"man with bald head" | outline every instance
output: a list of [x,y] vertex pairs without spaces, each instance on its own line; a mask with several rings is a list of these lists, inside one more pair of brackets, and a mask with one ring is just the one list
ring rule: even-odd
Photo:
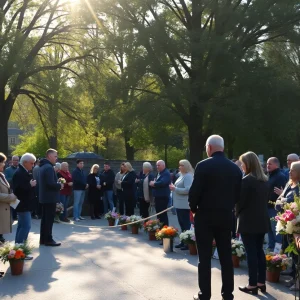
[[[268,179],[269,187],[269,201],[273,202],[275,203],[279,195],[275,192],[279,189],[283,189],[287,183],[287,179],[283,173],[280,169],[280,163],[277,157],[272,157],[267,160],[267,169],[269,176],[269,181]],[[271,220],[271,226],[270,230],[268,234],[269,243],[268,248],[271,252],[274,251],[275,243],[282,243],[281,235],[276,235],[276,222]],[[272,218],[277,215],[274,204],[268,203],[268,209],[269,217]]]
[[224,152],[224,141],[222,137],[218,135],[214,135],[209,137],[206,143],[206,150],[208,158],[198,163],[195,170],[194,179],[189,192],[189,202],[191,210],[195,215],[195,233],[199,259],[198,268],[198,277],[200,292],[192,299],[211,300],[211,261],[212,245],[213,239],[215,239],[220,260],[222,272],[222,281],[223,283],[221,293],[224,300],[233,300],[234,278],[232,259],[231,241],[232,219],[232,214],[235,204],[239,201],[242,177],[242,173],[237,165],[225,157]]
[[[157,169],[158,173],[155,180],[150,182],[149,185],[154,188],[153,189],[153,193],[155,200],[155,208],[157,213],[167,209],[169,199],[170,195],[170,190],[169,186],[171,182],[171,176],[169,171],[166,167],[165,163],[163,160],[159,160],[156,164]],[[169,222],[167,212],[165,212],[158,216],[158,217],[161,222],[165,225],[169,225]]]

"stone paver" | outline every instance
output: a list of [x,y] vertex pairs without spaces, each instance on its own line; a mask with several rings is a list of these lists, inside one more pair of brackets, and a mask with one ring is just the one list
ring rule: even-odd
[[[89,225],[106,226],[106,220],[86,220],[79,223],[88,227],[78,227],[73,225],[55,224],[54,229],[55,240],[63,242],[61,247],[38,247],[39,233],[39,220],[33,220],[30,240],[36,247],[33,252],[34,260],[25,262],[24,272],[22,276],[11,276],[8,264],[0,265],[0,269],[8,270],[5,277],[0,280],[0,300],[29,300],[41,299],[46,300],[60,299],[69,300],[115,300],[119,299],[130,300],[181,300],[192,299],[192,295],[198,292],[197,281],[197,257],[188,255],[188,251],[177,250],[173,253],[165,254],[157,241],[148,241],[147,235],[141,232],[136,236],[127,231],[96,228],[90,228]],[[276,284],[268,284],[268,293],[264,295],[260,293],[258,297],[244,294],[239,291],[237,286],[247,284],[247,264],[243,262],[240,269],[235,269],[235,299],[278,299],[287,300],[294,299],[293,293],[288,290],[282,283]],[[221,280],[219,260],[212,260],[212,300],[220,299]],[[170,222],[174,226],[178,225],[176,216],[169,214]],[[14,234],[6,235],[7,240],[13,240]]]

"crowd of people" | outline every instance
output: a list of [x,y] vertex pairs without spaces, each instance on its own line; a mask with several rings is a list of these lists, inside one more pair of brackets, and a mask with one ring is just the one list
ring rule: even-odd
[[[164,225],[169,225],[168,215],[165,211],[172,201],[181,231],[185,231],[191,229],[191,212],[192,212],[199,258],[198,275],[200,292],[193,299],[211,299],[211,263],[212,241],[216,242],[222,270],[222,297],[226,300],[233,299],[234,277],[231,255],[231,239],[236,237],[236,232],[240,234],[246,250],[249,273],[249,284],[238,288],[243,292],[257,294],[258,290],[266,292],[266,268],[265,254],[263,249],[265,234],[268,234],[268,251],[274,251],[276,243],[281,244],[284,251],[289,242],[276,234],[275,223],[272,219],[286,202],[292,202],[295,194],[299,196],[300,167],[299,156],[295,154],[287,155],[288,170],[282,170],[278,159],[274,157],[268,158],[265,171],[255,152],[249,152],[242,154],[239,159],[231,161],[224,156],[224,141],[222,137],[213,134],[206,142],[207,159],[199,162],[194,170],[189,161],[185,159],[179,161],[178,172],[169,172],[163,159],[156,162],[156,173],[149,162],[144,162],[138,174],[129,162],[121,163],[119,171],[115,174],[108,161],[104,163],[103,170],[95,163],[91,168],[89,174],[84,174],[84,160],[76,160],[76,169],[70,172],[68,162],[57,163],[57,150],[49,149],[46,154],[46,158],[37,161],[33,154],[26,153],[21,158],[14,156],[10,167],[4,169],[7,158],[0,152],[0,241],[4,241],[3,234],[11,232],[11,220],[15,217],[9,205],[20,201],[16,208],[18,224],[15,240],[16,243],[24,243],[27,239],[31,225],[31,216],[41,215],[40,245],[59,246],[60,244],[53,240],[52,229],[56,211],[56,203],[62,202],[64,209],[59,219],[63,222],[70,222],[68,215],[70,197],[73,193],[73,222],[79,222],[84,219],[82,212],[85,196],[89,204],[91,220],[99,219],[106,213],[115,209],[122,215],[133,216],[137,203],[142,218],[148,218],[150,207],[155,207],[156,213],[160,213],[159,218]],[[293,289],[299,288],[295,283],[296,272],[295,264],[291,271]],[[188,249],[184,244],[180,243],[174,247],[184,250]]]

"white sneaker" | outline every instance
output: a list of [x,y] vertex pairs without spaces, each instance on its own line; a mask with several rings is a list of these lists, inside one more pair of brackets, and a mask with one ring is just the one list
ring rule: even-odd
[[86,219],[80,216],[79,218],[80,220],[84,220]]
[[81,220],[79,218],[75,218],[75,219],[73,220],[77,222]]

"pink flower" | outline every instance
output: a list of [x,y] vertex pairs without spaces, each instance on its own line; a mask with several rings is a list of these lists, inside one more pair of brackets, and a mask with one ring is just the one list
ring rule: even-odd
[[282,220],[281,219],[281,217],[279,216],[275,216],[275,220],[278,221]]
[[291,221],[296,218],[292,211],[290,210],[286,210],[286,211],[282,216],[282,218],[285,222],[290,221]]

